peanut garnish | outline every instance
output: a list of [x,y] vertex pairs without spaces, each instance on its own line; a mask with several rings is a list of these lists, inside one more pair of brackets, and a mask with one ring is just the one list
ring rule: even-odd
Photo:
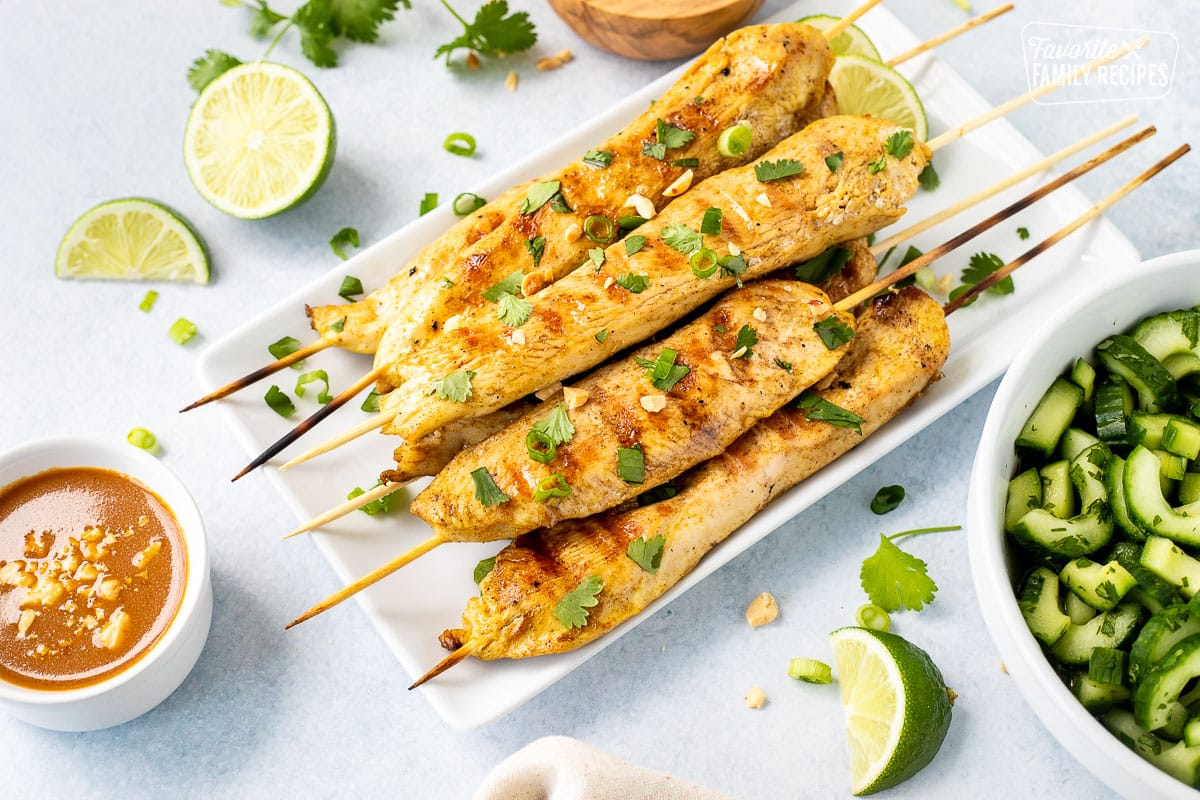
[[756,196],[755,200],[758,204],[768,208],[772,207],[771,201],[768,195],[764,192]]
[[24,538],[24,555],[28,558],[45,558],[48,554],[53,542],[53,537],[46,531],[39,532],[29,531]]
[[563,393],[565,406],[568,411],[578,408],[585,404],[589,398],[589,393],[585,390],[572,387],[563,387]]
[[569,243],[573,243],[579,240],[583,233],[582,228],[578,223],[572,223],[566,230],[564,234],[564,239]]
[[526,339],[524,331],[517,329],[511,332],[510,339],[513,344],[520,345],[526,345]]
[[130,617],[122,608],[118,608],[111,616],[93,635],[93,642],[95,646],[113,650],[119,647],[130,624]]
[[27,633],[30,627],[37,616],[37,612],[31,609],[26,609],[21,612],[18,622],[18,635],[23,638]]
[[759,627],[773,621],[777,618],[779,611],[775,598],[768,592],[763,592],[754,599],[747,608],[745,615],[748,623],[753,627]]
[[765,310],[760,307],[753,310],[752,315],[754,319],[760,322],[766,322],[767,316]]
[[153,539],[145,549],[134,555],[132,561],[132,565],[136,568],[142,568],[148,565],[153,558],[157,556],[162,547],[162,541],[159,539]]
[[123,587],[122,583],[119,579],[111,577],[107,577],[95,585],[94,591],[102,598],[106,600],[113,601],[117,599]]
[[518,73],[515,71],[510,71],[506,79],[505,84],[506,88],[511,92],[515,92],[517,88],[519,79]]
[[659,394],[653,395],[645,395],[640,398],[640,404],[647,412],[654,413],[662,411],[666,405],[666,396]]
[[694,177],[693,169],[687,169],[682,175],[668,186],[663,192],[663,197],[676,197],[686,192],[690,187]]
[[652,201],[640,194],[634,194],[629,196],[625,204],[626,207],[633,207],[638,215],[645,219],[649,219],[655,216],[656,212]]
[[754,709],[762,708],[766,703],[766,697],[765,692],[760,688],[754,687],[744,696],[744,701],[747,707]]
[[554,70],[573,60],[574,56],[570,49],[563,49],[557,54],[539,59],[536,63],[536,68],[541,71],[547,71]]
[[466,64],[469,69],[474,71],[479,69],[481,65],[481,61],[478,55],[471,49],[468,53],[466,60]]

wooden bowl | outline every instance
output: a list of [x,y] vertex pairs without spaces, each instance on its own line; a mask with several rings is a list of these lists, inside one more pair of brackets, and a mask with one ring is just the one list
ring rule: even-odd
[[662,60],[679,58],[700,52],[722,35],[744,23],[759,9],[764,0],[613,0],[549,0],[550,6],[576,33],[593,45],[616,54],[640,60]]

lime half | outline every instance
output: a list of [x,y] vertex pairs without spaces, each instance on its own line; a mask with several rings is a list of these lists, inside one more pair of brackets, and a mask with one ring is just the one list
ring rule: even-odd
[[830,633],[844,711],[851,762],[852,791],[856,795],[870,794],[896,785],[911,777],[932,760],[943,742],[951,720],[951,706],[942,675],[924,651],[895,634],[848,626]]
[[60,244],[56,258],[55,273],[60,278],[185,281],[203,284],[209,282],[209,264],[205,249],[198,235],[182,217],[164,205],[144,198],[125,198],[105,202],[87,211],[73,223]]
[[[835,55],[860,55],[878,62],[882,60],[877,49],[869,38],[861,29],[854,25],[850,25],[847,29],[829,42],[830,48]],[[806,24],[822,32],[826,31],[840,21],[842,18],[823,14],[804,17],[798,23]]]
[[312,83],[298,71],[280,64],[257,62],[235,66],[207,85],[193,106],[185,131],[184,152],[188,174],[201,195],[218,209],[241,219],[256,219],[273,215],[302,203],[315,193],[331,169],[335,147],[335,130],[332,112]]
[[877,61],[858,55],[838,56],[828,79],[835,92],[840,113],[850,115],[868,115],[887,120],[912,129],[918,141],[926,141],[928,137],[928,123],[922,103],[912,85],[897,71]]

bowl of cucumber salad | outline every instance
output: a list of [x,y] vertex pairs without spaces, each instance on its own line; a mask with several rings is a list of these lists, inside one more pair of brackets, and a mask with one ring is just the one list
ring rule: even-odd
[[1089,291],[1044,323],[1017,355],[993,399],[973,468],[968,506],[971,571],[986,623],[1010,674],[1040,719],[1072,755],[1115,790],[1129,797],[1200,798],[1200,609],[1200,250],[1169,255],[1131,267],[1119,282]]

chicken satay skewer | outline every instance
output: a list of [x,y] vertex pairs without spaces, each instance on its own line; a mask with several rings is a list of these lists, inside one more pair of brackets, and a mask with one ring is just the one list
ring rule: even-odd
[[[910,270],[913,262],[841,300],[834,304],[833,308],[840,311],[849,310],[929,263],[947,254],[961,245],[1024,209],[1050,192],[1043,187],[973,226],[964,233],[933,249],[920,258],[924,263]],[[287,626],[289,628],[323,612],[405,566],[448,540],[441,534],[435,534],[414,548],[353,583],[348,585],[314,606]],[[1052,182],[1056,188],[1076,178],[1145,138],[1148,134],[1142,133],[1116,146],[1090,160],[1087,169],[1078,168]]]
[[[1153,135],[1157,130],[1151,126],[1125,139],[999,211],[945,243],[906,265],[900,271],[892,273],[857,293],[859,300],[850,303],[849,308],[947,254],[971,239],[1012,216],[1061,187],[1098,167]],[[353,511],[377,498],[363,495],[333,508],[286,534],[285,539],[316,528]],[[400,488],[401,483],[384,483],[394,490]],[[976,196],[989,196],[990,189]]]
[[[990,285],[1008,276],[1040,254],[1064,239],[1149,180],[1189,151],[1190,147],[1185,144],[1089,209],[1070,223],[994,273],[992,277],[943,307],[943,315],[947,316],[970,301]],[[409,688],[416,688],[488,646],[491,640],[483,638],[471,638],[413,683]],[[553,652],[560,652],[583,644],[642,610],[644,606],[636,608],[628,608],[615,619],[607,620],[601,631],[564,646],[560,643],[554,645]],[[712,546],[741,526],[739,522],[726,531],[713,536]],[[865,418],[868,408],[847,408],[853,412],[861,412]],[[534,535],[552,536],[556,532],[548,530]],[[670,586],[665,586],[649,600],[655,599]],[[893,414],[887,414],[879,423],[885,422]],[[593,523],[603,526],[605,520],[601,519]],[[860,362],[852,362],[849,369],[853,369]],[[761,428],[757,425],[751,432],[755,433]],[[772,479],[773,486],[779,481],[777,477]],[[847,380],[846,385],[853,385],[855,381]],[[585,525],[592,521],[586,520],[581,525]],[[841,453],[831,453],[835,458]],[[680,577],[687,574],[688,568]],[[818,467],[824,464],[813,464]],[[638,512],[627,512],[632,515]]]

